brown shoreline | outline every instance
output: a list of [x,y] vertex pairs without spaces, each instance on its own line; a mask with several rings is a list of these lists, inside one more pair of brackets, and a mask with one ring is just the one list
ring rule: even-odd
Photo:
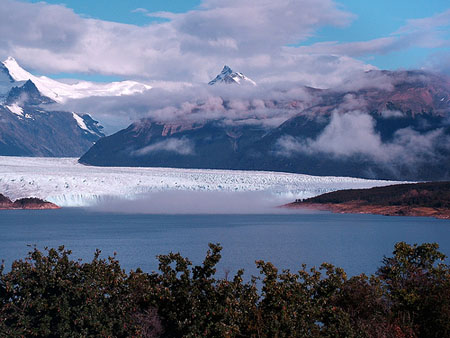
[[450,219],[450,210],[447,208],[437,208],[427,207],[395,206],[370,205],[356,201],[350,201],[352,202],[336,203],[320,203],[300,202],[302,203],[295,202],[284,205],[283,207],[295,209],[309,209],[327,211],[335,213],[367,214],[373,214],[389,216],[403,216],[426,217],[434,217],[440,219]]
[[37,198],[24,198],[18,199],[14,202],[4,195],[0,194],[0,210],[49,210],[58,209],[62,208],[53,203]]

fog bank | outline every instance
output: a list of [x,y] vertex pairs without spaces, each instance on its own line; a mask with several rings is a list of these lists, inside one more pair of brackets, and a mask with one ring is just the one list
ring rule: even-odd
[[161,191],[139,195],[134,199],[125,199],[111,196],[102,198],[96,205],[89,208],[91,210],[106,212],[153,214],[271,214],[308,213],[308,211],[291,210],[279,207],[282,205],[294,201],[286,196],[280,196],[265,192],[240,192],[218,191],[188,191],[172,190],[170,191]]

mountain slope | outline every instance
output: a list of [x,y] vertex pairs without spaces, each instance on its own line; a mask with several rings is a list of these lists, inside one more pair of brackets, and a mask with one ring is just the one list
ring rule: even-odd
[[403,184],[398,184],[381,187],[376,187],[369,189],[359,189],[341,190],[324,194],[310,198],[296,201],[284,206],[290,208],[314,208],[328,210],[341,213],[369,213],[386,215],[405,216],[429,216],[446,219],[450,219],[450,182],[425,182],[427,183]]
[[188,123],[165,124],[146,120],[141,120],[131,125],[127,128],[113,135],[101,139],[80,159],[81,163],[110,166],[145,166],[218,169],[231,168],[230,164],[236,163],[235,156],[253,140],[260,138],[266,130],[256,127],[224,127],[218,120],[204,123]]
[[80,159],[81,163],[108,166],[164,166],[175,167],[268,170],[323,175],[340,175],[379,178],[423,180],[440,180],[450,177],[450,83],[447,78],[423,72],[379,72],[393,84],[389,88],[370,86],[354,91],[332,90],[308,90],[316,97],[309,108],[281,100],[269,102],[274,111],[287,107],[299,111],[278,126],[255,127],[253,123],[232,123],[224,118],[211,121],[198,121],[193,128],[182,127],[183,121],[163,123],[149,119],[137,122],[126,129],[99,141]]
[[448,79],[437,75],[418,71],[398,72],[381,71],[393,82],[393,89],[366,88],[357,91],[343,92],[331,90],[321,92],[321,102],[301,112],[270,132],[248,149],[247,153],[262,154],[248,161],[248,156],[241,157],[240,166],[261,167],[293,172],[315,173],[321,175],[344,175],[368,177],[420,180],[442,180],[450,177],[450,83]]
[[41,94],[36,86],[30,79],[24,83],[13,81],[12,86],[0,106],[0,155],[39,156],[79,156],[91,147],[96,140],[105,135],[101,132],[102,127],[88,115],[79,116],[75,113],[60,111],[46,111],[46,105],[55,101]]

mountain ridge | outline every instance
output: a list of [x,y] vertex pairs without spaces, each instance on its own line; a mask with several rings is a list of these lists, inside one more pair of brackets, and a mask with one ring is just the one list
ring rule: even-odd
[[[0,87],[4,90],[0,99],[0,155],[35,156],[79,156],[91,147],[99,138],[103,137],[102,126],[90,116],[86,114],[80,116],[73,112],[57,111],[48,109],[49,105],[56,101],[42,94],[32,80],[20,81],[15,81],[5,66],[2,70],[4,76],[0,80]],[[4,85],[6,80],[8,85]]]
[[348,176],[371,178],[420,180],[444,179],[450,176],[450,142],[449,112],[450,84],[447,79],[432,74],[397,71],[380,74],[388,77],[392,84],[389,88],[370,86],[355,90],[310,90],[316,97],[309,106],[288,100],[267,101],[265,105],[271,109],[290,109],[293,115],[275,126],[239,123],[226,120],[227,116],[201,121],[189,121],[197,123],[196,128],[172,127],[176,125],[183,125],[183,121],[161,122],[151,118],[136,122],[115,134],[99,140],[79,161],[84,164],[106,166],[151,166],[279,171],[319,175]]

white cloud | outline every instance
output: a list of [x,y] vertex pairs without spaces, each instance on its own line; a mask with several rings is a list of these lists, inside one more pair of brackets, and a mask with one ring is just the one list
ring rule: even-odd
[[94,117],[102,122],[109,122],[105,126],[108,132],[112,132],[142,118],[151,118],[156,121],[169,123],[174,121],[197,122],[202,123],[213,120],[221,120],[228,125],[235,124],[250,124],[265,127],[272,127],[277,126],[292,116],[318,102],[319,98],[306,90],[302,85],[290,83],[275,87],[263,84],[256,87],[196,85],[175,87],[170,89],[157,87],[140,94],[112,97],[93,97],[75,100],[69,100],[62,105],[55,105],[52,109],[59,110],[76,111],[82,113],[91,113]]
[[147,155],[151,153],[164,151],[167,152],[171,152],[176,153],[182,155],[191,155],[195,153],[194,149],[194,145],[192,141],[184,137],[179,139],[172,138],[155,143],[132,152],[132,156],[142,156]]
[[378,54],[384,54],[413,47],[430,48],[450,47],[450,38],[448,32],[450,25],[450,10],[448,10],[430,17],[425,18],[408,20],[406,24],[399,29],[388,36],[365,41],[361,41],[342,43],[335,41],[321,42],[308,46],[304,46],[299,48],[304,54],[330,54],[357,57]]
[[[227,118],[228,122],[263,123],[269,126],[281,123],[295,112],[307,107],[312,99],[300,85],[324,88],[334,87],[341,91],[354,90],[367,87],[389,90],[393,88],[392,78],[380,72],[366,72],[376,68],[353,57],[376,53],[386,53],[413,45],[417,41],[434,41],[440,45],[445,44],[445,37],[438,33],[448,26],[449,10],[434,17],[410,21],[401,29],[389,36],[372,40],[342,44],[332,42],[296,47],[287,44],[301,43],[318,29],[325,26],[341,27],[349,24],[353,18],[352,14],[343,10],[334,0],[204,0],[198,8],[185,13],[149,12],[143,8],[135,9],[136,13],[168,19],[141,26],[110,22],[82,17],[64,6],[8,0],[0,0],[0,57],[14,56],[28,69],[42,73],[75,72],[97,73],[154,82],[150,83],[155,88],[144,95],[109,98],[87,99],[69,102],[63,109],[92,113],[112,131],[142,117],[152,116],[164,121],[180,118]],[[210,88],[200,85],[189,86],[179,81],[206,83],[219,72],[224,63],[258,81],[257,89],[229,88]],[[295,100],[298,109],[274,109],[269,100]],[[437,60],[449,61],[445,54],[429,61],[436,70]],[[347,101],[348,109],[356,109],[353,101]],[[254,98],[256,103],[250,102],[249,97]],[[226,108],[222,98],[228,100]]]
[[406,115],[402,112],[397,110],[384,110],[380,113],[382,117],[387,119],[394,118],[398,118],[403,117]]
[[299,153],[312,154],[326,154],[336,158],[346,158],[354,156],[363,156],[375,162],[388,165],[389,163],[406,164],[422,163],[426,161],[437,161],[436,149],[441,143],[446,144],[449,140],[441,128],[425,133],[420,133],[410,128],[399,129],[394,135],[391,141],[383,142],[380,135],[375,129],[375,121],[369,114],[354,111],[347,113],[333,113],[330,122],[316,139],[298,139],[291,136],[284,136],[278,140],[276,153],[281,156],[292,156]]
[[311,46],[286,47],[290,44],[297,44],[314,35],[316,30],[325,26],[343,27],[349,24],[355,16],[345,11],[333,0],[203,0],[199,7],[185,13],[172,13],[166,12],[150,13],[144,8],[138,8],[134,12],[166,19],[162,22],[151,22],[145,27],[85,18],[60,5],[51,5],[43,2],[30,3],[14,0],[1,0],[0,5],[0,56],[13,55],[26,66],[42,73],[73,72],[97,73],[140,79],[207,82],[219,72],[223,64],[229,64],[261,83],[271,81],[301,81],[305,84],[322,88],[340,85],[344,78],[351,78],[360,71],[375,68],[353,58],[374,54],[381,54],[413,46],[430,47],[441,47],[450,46],[447,34],[450,20],[450,10],[428,18],[409,20],[405,26],[388,36],[366,41],[346,43],[329,42],[317,43]]
[[[328,86],[327,76],[323,74],[316,80],[313,75],[316,70],[323,69],[323,64],[331,61],[325,58],[311,58],[307,61],[289,53],[284,47],[287,43],[298,43],[312,35],[316,29],[327,25],[342,26],[350,22],[353,15],[340,9],[333,0],[281,0],[277,1],[259,0],[228,0],[224,1],[204,0],[199,8],[185,13],[147,13],[141,8],[135,11],[152,16],[165,17],[168,21],[152,23],[144,27],[110,22],[80,17],[68,8],[44,3],[27,3],[11,0],[3,0],[0,5],[0,15],[3,19],[0,23],[0,56],[13,55],[27,67],[43,73],[68,72],[99,73],[141,79],[207,82],[219,72],[223,64],[228,64],[258,80],[270,79],[301,80],[306,84]],[[361,62],[336,58],[332,58],[329,69],[333,74],[335,68],[365,68]]]

